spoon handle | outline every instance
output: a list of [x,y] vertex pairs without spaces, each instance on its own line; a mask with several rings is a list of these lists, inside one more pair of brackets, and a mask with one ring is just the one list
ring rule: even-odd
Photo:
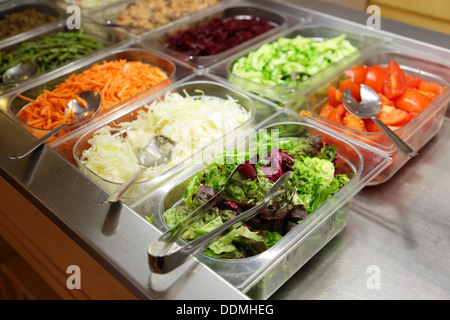
[[15,155],[14,156],[10,156],[9,159],[20,159],[24,157],[36,149],[47,141],[50,137],[54,135],[66,126],[65,124],[56,128],[45,135]]
[[380,128],[386,135],[403,154],[408,157],[414,157],[418,156],[418,153],[414,152],[406,143],[387,126],[381,121],[378,118],[374,117],[372,119]]
[[102,203],[113,203],[117,202],[120,198],[129,188],[144,172],[147,168],[143,167],[142,167],[134,174],[113,193],[105,200],[102,201]]

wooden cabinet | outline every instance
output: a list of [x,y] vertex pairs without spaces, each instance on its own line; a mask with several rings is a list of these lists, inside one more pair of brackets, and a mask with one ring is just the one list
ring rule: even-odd
[[[18,299],[22,298],[53,299],[136,299],[125,287],[38,209],[4,179],[0,177],[0,236],[14,249],[13,253],[6,245],[2,245],[2,264],[0,278],[4,292],[9,292],[9,297],[3,298]],[[77,265],[80,269],[80,289],[70,289],[67,285],[67,279],[73,274],[67,270],[70,265]]]
[[450,1],[446,0],[434,0],[430,1],[418,0],[398,0],[394,1],[390,0],[370,0],[367,5],[376,5],[380,7],[381,11],[381,16],[387,18],[419,26],[425,28],[445,33],[450,34]]

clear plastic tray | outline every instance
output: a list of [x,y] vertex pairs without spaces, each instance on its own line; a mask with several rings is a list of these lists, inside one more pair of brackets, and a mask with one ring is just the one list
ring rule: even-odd
[[2,20],[4,16],[9,14],[22,12],[22,11],[30,9],[34,9],[45,16],[52,16],[56,18],[55,21],[50,22],[25,31],[7,38],[0,39],[0,47],[11,42],[17,41],[21,39],[28,34],[36,32],[39,32],[49,26],[58,24],[64,16],[64,12],[53,3],[49,1],[43,0],[25,0],[23,1],[11,1],[0,3],[0,20]]
[[[418,151],[434,136],[439,132],[443,122],[447,108],[450,94],[450,70],[449,66],[435,62],[424,60],[417,56],[413,56],[389,46],[384,46],[355,62],[352,66],[361,65],[387,65],[391,59],[396,61],[405,72],[427,81],[433,81],[448,88],[434,100],[420,113],[403,127],[395,131],[414,151]],[[410,159],[402,154],[383,133],[361,132],[330,121],[318,116],[319,109],[327,100],[326,93],[328,87],[338,85],[340,81],[347,77],[341,73],[325,83],[312,89],[310,93],[299,97],[287,106],[295,112],[304,109],[307,103],[307,108],[315,113],[317,117],[339,132],[376,148],[392,157],[393,163],[375,179],[370,185],[380,184],[388,180]],[[419,155],[417,161],[421,160]]]
[[[345,137],[335,133],[313,119],[308,117],[300,119],[281,111],[277,116],[258,126],[243,138],[237,142],[236,148],[242,150],[256,131],[261,130],[281,129],[285,130],[286,136],[295,137],[303,136],[308,133],[320,134],[326,142],[334,144],[336,152],[339,156],[340,161],[338,165],[342,173],[347,173],[352,178],[349,182],[272,247],[266,251],[253,257],[236,260],[215,258],[202,253],[196,256],[198,260],[210,267],[227,281],[254,299],[266,299],[286,281],[329,241],[345,227],[353,196],[390,163],[390,159],[387,155],[368,149],[362,144],[353,144],[347,141]],[[181,204],[184,189],[192,176],[204,169],[204,164],[198,164],[171,180],[155,192],[135,206],[134,210],[143,216],[153,216],[155,226],[163,232],[168,228],[161,216],[168,208]],[[362,156],[362,152],[371,154],[371,161],[366,163]]]
[[[0,83],[0,93],[2,94],[17,87],[17,86],[25,84],[32,81],[35,82],[40,77],[47,74],[58,73],[60,68],[76,64],[79,60],[96,54],[102,51],[109,52],[126,43],[128,37],[114,30],[100,26],[92,22],[82,20],[83,34],[92,37],[103,45],[103,47],[93,51],[79,58],[63,64],[59,65],[55,68],[47,70],[19,83],[2,85],[4,84]],[[12,52],[20,48],[23,43],[31,43],[36,42],[45,37],[62,32],[74,32],[68,30],[63,23],[56,26],[50,26],[38,34],[33,33],[26,38],[22,38],[20,42],[13,43],[3,47],[0,46],[0,50],[3,52]]]
[[258,94],[269,99],[285,102],[297,94],[312,86],[338,70],[344,65],[357,58],[361,55],[364,50],[367,50],[379,42],[377,39],[353,33],[345,28],[333,28],[321,25],[300,25],[286,30],[264,41],[268,43],[273,42],[282,37],[289,38],[294,38],[299,35],[305,37],[312,38],[319,41],[346,34],[346,37],[357,50],[346,57],[332,64],[306,80],[298,83],[292,86],[284,85],[270,86],[272,85],[265,85],[234,75],[231,71],[236,60],[241,57],[246,56],[251,52],[256,50],[262,45],[260,44],[247,48],[224,62],[211,67],[211,72],[227,78],[233,83],[250,91]]
[[[86,16],[98,22],[103,23],[112,22],[119,17],[122,11],[139,1],[123,1],[116,3],[110,5],[97,10],[93,10],[86,13]],[[170,26],[178,22],[183,22],[187,21],[190,17],[194,17],[203,11],[209,10],[218,4],[216,4],[206,9],[191,13],[191,14],[179,17],[179,18],[166,24],[161,25],[151,30],[136,29],[119,27],[117,28],[131,37],[137,40],[161,29],[167,26]],[[176,5],[176,1],[171,2]]]
[[[250,112],[251,118],[244,123],[225,136],[217,140],[217,143],[224,143],[230,139],[229,134],[237,132],[244,133],[252,128],[258,123],[272,116],[280,110],[277,106],[265,103],[261,101],[256,97],[247,96],[244,92],[223,83],[207,77],[201,76],[195,76],[177,83],[139,101],[125,112],[120,112],[111,116],[97,124],[92,124],[84,134],[78,138],[73,148],[73,158],[80,170],[101,186],[110,192],[114,192],[121,184],[103,178],[88,168],[80,161],[83,156],[83,151],[90,148],[89,140],[95,131],[107,125],[114,129],[119,123],[136,119],[138,111],[154,101],[163,98],[168,91],[173,92],[177,92],[184,96],[185,91],[190,97],[196,97],[202,94],[206,96],[216,97],[225,99],[229,96],[238,101],[240,105]],[[133,185],[121,199],[128,204],[136,202],[150,192],[160,184],[164,182],[171,176],[180,172],[196,163],[199,163],[204,156],[210,154],[215,147],[216,141],[210,145],[205,146],[190,157],[189,156],[160,175],[149,180],[139,182]],[[66,145],[60,145],[53,148],[59,153],[64,154],[64,150],[72,150]],[[66,155],[66,159],[71,160]]]
[[29,103],[17,97],[17,94],[21,94],[27,97],[33,98],[39,95],[44,89],[53,90],[54,86],[61,83],[73,74],[78,74],[90,68],[93,64],[108,61],[123,59],[130,61],[140,61],[161,68],[170,78],[148,89],[133,97],[127,99],[113,106],[106,110],[99,112],[92,118],[87,119],[75,125],[69,126],[61,131],[46,143],[49,144],[69,136],[74,132],[82,130],[88,123],[105,114],[112,113],[119,109],[124,108],[143,97],[151,94],[169,85],[178,79],[189,74],[190,70],[183,68],[178,68],[172,61],[168,60],[149,50],[134,46],[125,46],[112,51],[106,51],[75,64],[70,68],[66,68],[63,74],[58,73],[55,77],[44,77],[39,80],[37,84],[32,83],[26,86],[19,87],[17,90],[10,91],[4,96],[8,106],[8,114],[20,125],[36,137],[40,137],[49,132],[49,130],[32,127],[17,117],[18,112]]
[[[245,1],[241,1],[238,3],[223,3],[217,6],[206,15],[204,14],[192,21],[177,24],[169,28],[165,28],[158,32],[142,39],[143,45],[149,45],[168,54],[178,60],[189,64],[197,68],[203,68],[223,59],[228,56],[241,50],[246,46],[253,44],[278,32],[290,25],[292,19],[287,16],[282,12],[275,12],[269,7],[261,5],[257,3]],[[235,47],[214,55],[202,56],[192,56],[181,53],[166,47],[167,40],[179,32],[189,30],[196,29],[208,24],[214,18],[225,20],[233,17],[237,19],[247,19],[254,17],[266,19],[273,28],[254,38],[240,44]]]
[[66,10],[68,6],[75,5],[76,5],[84,12],[93,10],[97,10],[102,7],[120,2],[121,0],[58,0],[58,6]]

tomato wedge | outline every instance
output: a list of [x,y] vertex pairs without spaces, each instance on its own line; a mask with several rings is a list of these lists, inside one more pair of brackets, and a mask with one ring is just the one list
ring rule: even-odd
[[405,83],[407,88],[416,89],[418,89],[420,85],[424,80],[421,79],[405,73],[405,77],[406,83]]
[[377,116],[377,118],[387,125],[396,125],[406,119],[409,113],[401,109],[391,106],[386,105],[382,105],[380,113]]
[[335,108],[333,109],[329,117],[330,120],[337,123],[342,124],[343,124],[343,118],[346,112],[345,107],[341,104],[340,104]]
[[328,119],[330,117],[331,113],[334,108],[333,105],[332,107],[328,101],[325,105],[323,105],[319,113],[319,115],[323,117]]
[[443,87],[436,83],[432,82],[430,82],[422,81],[419,86],[417,90],[429,92],[433,92],[435,96],[436,96],[442,93],[445,89],[445,87]]
[[368,132],[382,132],[381,128],[371,119],[364,119],[365,124]]
[[340,90],[334,87],[329,87],[328,90],[328,99],[330,103],[333,107],[337,107],[338,105],[342,103],[342,94]]
[[376,65],[372,65],[369,69],[367,75],[366,74],[366,79],[364,84],[368,86],[374,90],[378,93],[383,93],[384,81],[384,69]]
[[343,119],[343,125],[356,130],[363,131],[363,132],[367,131],[365,124],[365,122],[360,118],[359,117],[348,112],[347,111]]
[[407,112],[408,115],[407,116],[404,120],[396,124],[396,126],[402,127],[404,126],[410,121],[418,114],[414,112]]
[[431,98],[414,89],[407,89],[401,96],[395,100],[396,107],[402,109],[406,111],[418,113],[426,108],[426,107],[432,100]]
[[389,99],[394,99],[398,97],[404,93],[406,89],[406,79],[405,75],[403,71],[400,67],[395,61],[391,60],[388,65],[384,73],[384,83],[383,92],[385,96]]
[[346,70],[344,73],[345,74],[357,84],[360,85],[365,83],[367,72],[368,74],[369,69],[367,66],[363,65],[361,66],[357,66]]
[[382,105],[385,105],[394,106],[394,102],[393,101],[386,98],[382,93],[378,93],[379,96],[381,101]]
[[349,89],[353,97],[357,102],[361,100],[360,91],[360,86],[351,79],[346,79],[341,82],[339,86],[339,91],[343,93],[347,88]]

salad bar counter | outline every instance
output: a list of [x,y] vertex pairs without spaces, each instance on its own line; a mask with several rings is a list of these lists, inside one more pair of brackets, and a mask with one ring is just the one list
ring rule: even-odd
[[[419,28],[414,39],[409,26],[382,19],[381,31],[366,26],[367,15],[340,7],[303,1],[246,0],[198,1],[161,2],[154,8],[151,0],[77,3],[81,8],[81,30],[69,30],[64,12],[70,1],[20,1],[0,3],[0,19],[34,6],[49,22],[0,40],[1,73],[25,61],[39,65],[37,72],[14,82],[4,76],[0,86],[0,171],[1,175],[0,232],[63,298],[219,299],[450,299],[450,238],[447,161],[449,154],[450,54],[448,36]],[[365,103],[361,88],[373,89],[382,108],[375,121],[347,111],[345,95],[348,91],[356,102]],[[380,120],[420,155],[414,158],[405,157],[375,124]],[[69,289],[67,267],[79,266],[83,288]],[[21,159],[11,157],[38,139],[44,144]],[[95,107],[95,111],[77,121],[76,109]],[[101,102],[95,106],[83,96],[92,91]]]

